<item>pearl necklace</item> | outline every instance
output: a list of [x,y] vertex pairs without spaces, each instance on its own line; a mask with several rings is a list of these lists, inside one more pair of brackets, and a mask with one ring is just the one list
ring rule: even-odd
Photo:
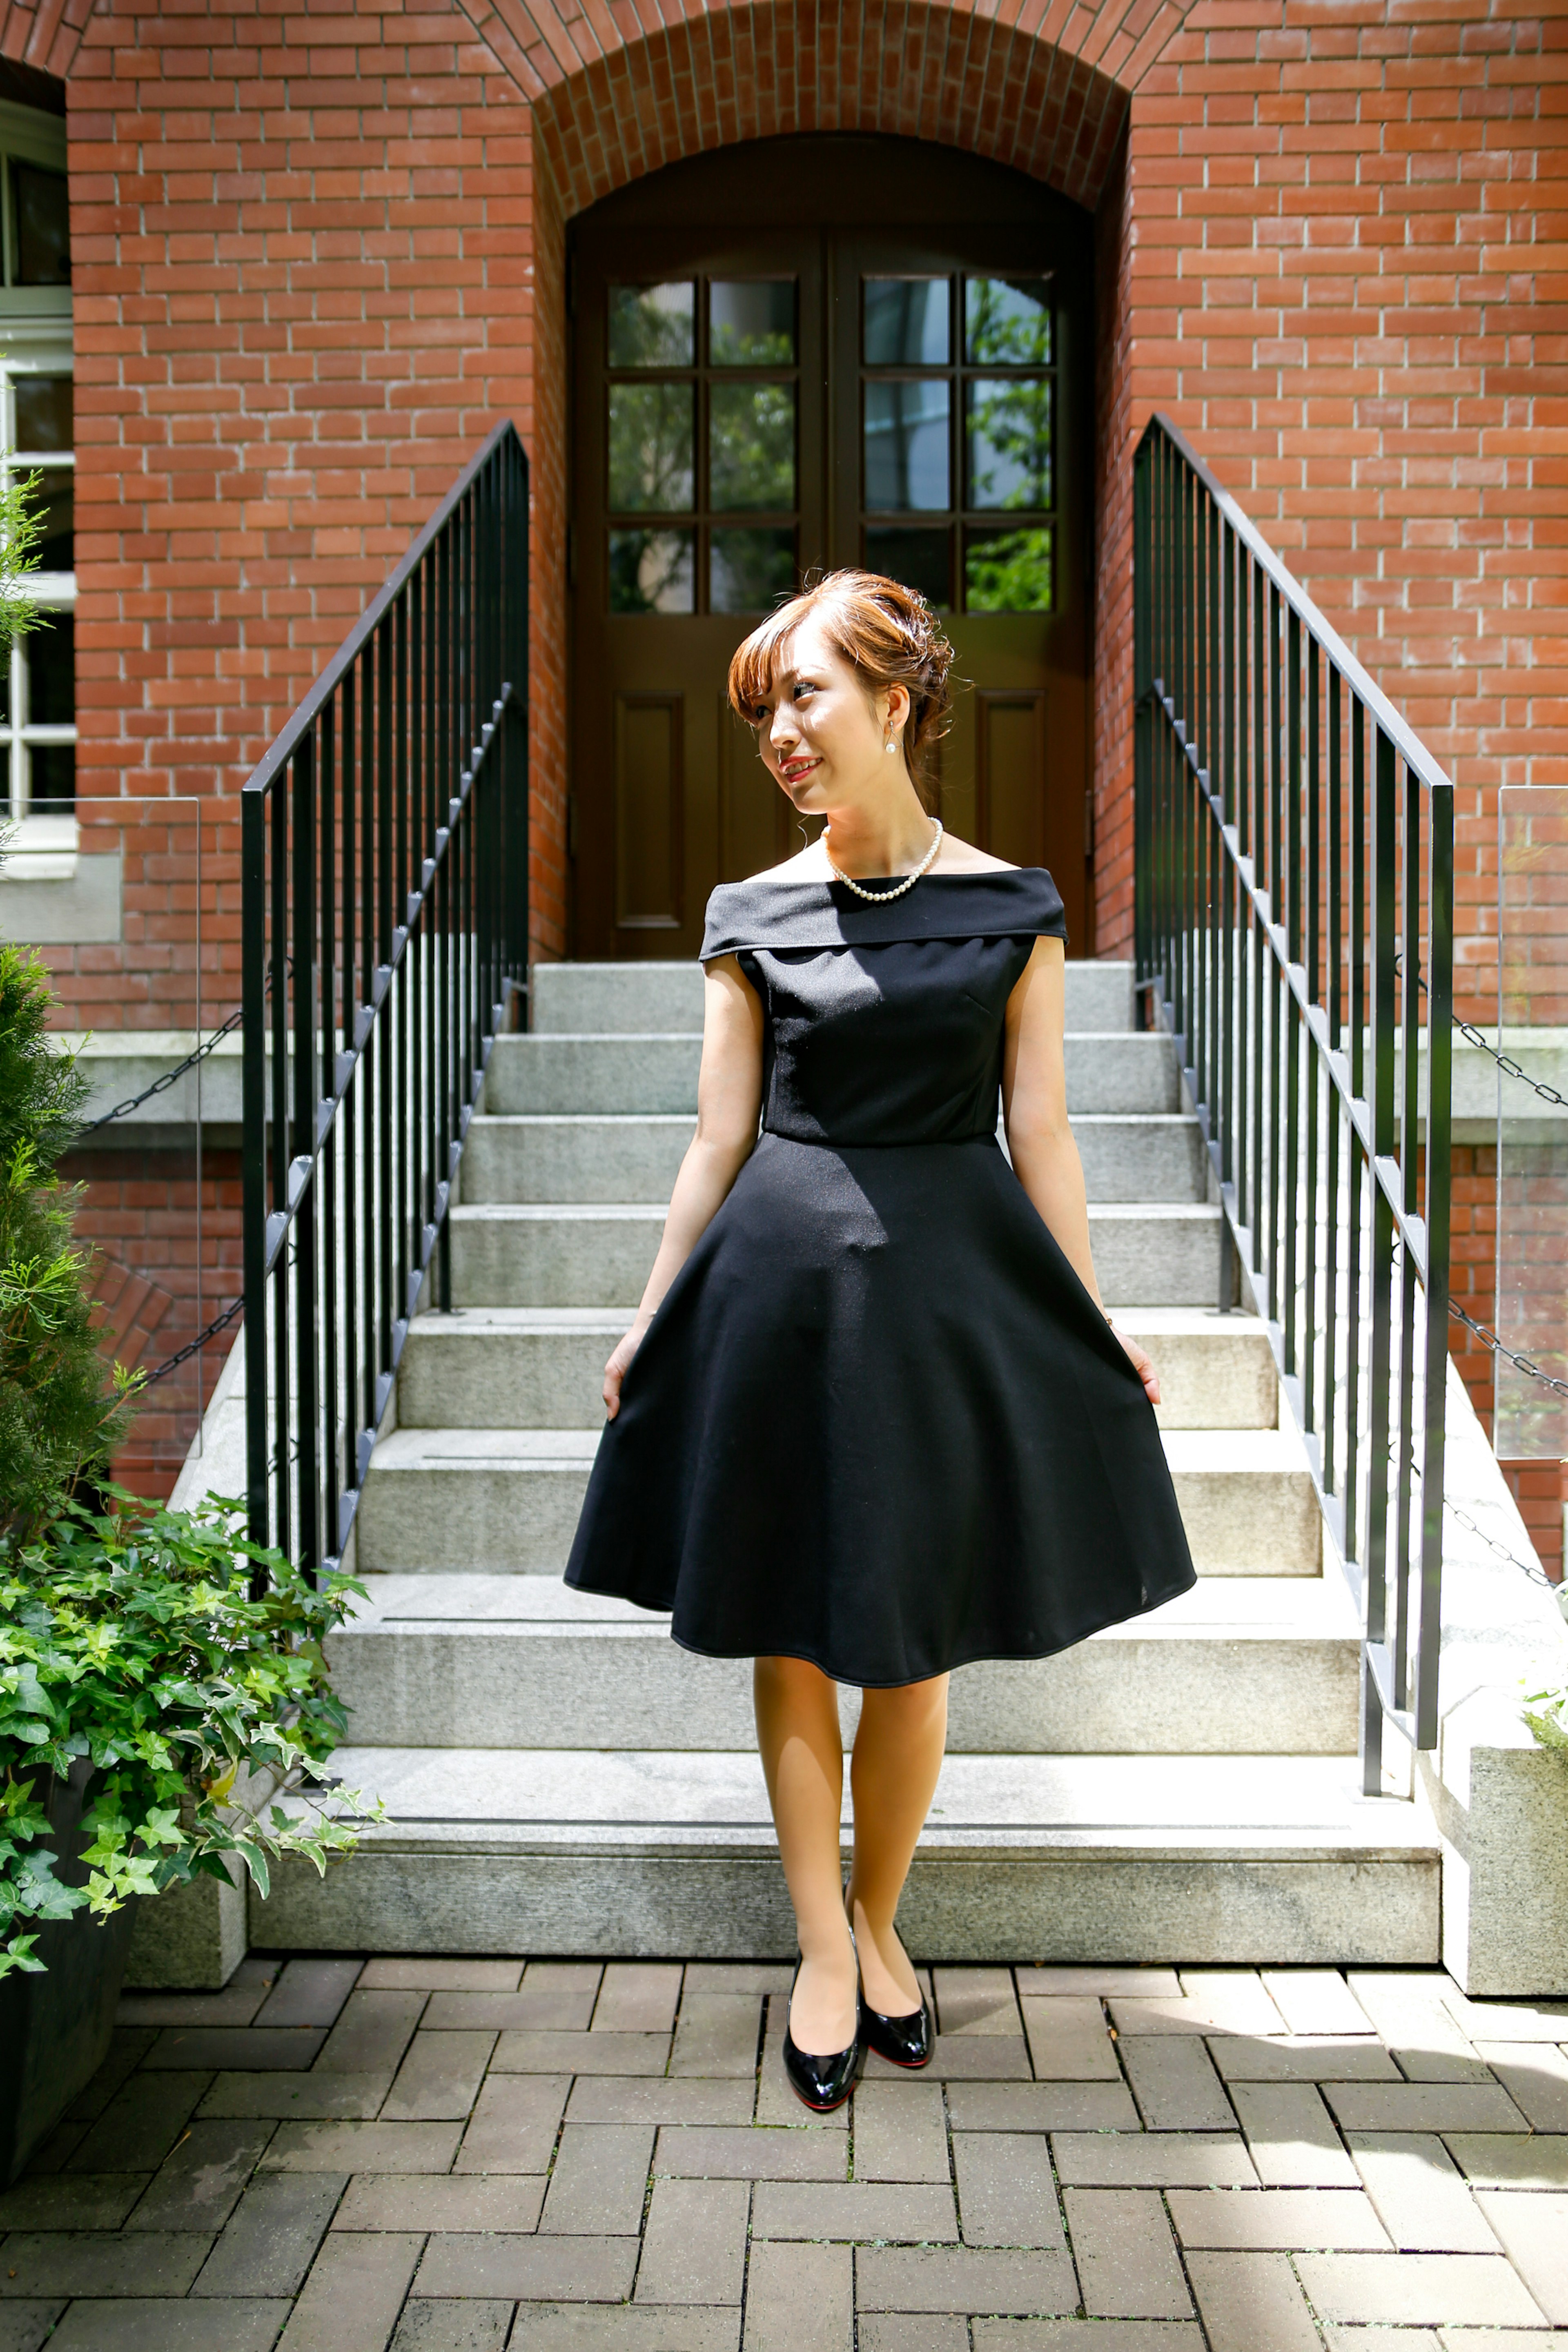
[[889,902],[905,894],[925,875],[937,855],[943,830],[941,820],[933,819],[935,833],[927,852],[918,866],[894,888],[885,891],[870,892],[837,867],[826,847],[826,827],[823,836],[825,855],[833,876],[861,899],[873,904]]

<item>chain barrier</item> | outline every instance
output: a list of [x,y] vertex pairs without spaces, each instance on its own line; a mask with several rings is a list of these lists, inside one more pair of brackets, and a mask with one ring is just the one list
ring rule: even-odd
[[234,1324],[244,1313],[244,1299],[237,1297],[192,1339],[149,1372],[137,1375],[137,1389],[147,1388],[165,1377],[198,1353],[216,1337]]
[[1460,1323],[1479,1339],[1490,1353],[1506,1360],[1520,1372],[1531,1378],[1556,1393],[1568,1399],[1568,1382],[1549,1373],[1525,1357],[1508,1348],[1493,1331],[1450,1300],[1449,1312],[1451,1318]]
[[169,1090],[185,1075],[216,1050],[219,1043],[241,1025],[242,1013],[237,1009],[206,1039],[201,1043],[175,1066],[162,1075],[135,1097],[121,1102],[110,1110],[85,1123],[79,1133],[89,1134],[130,1115],[146,1102]]

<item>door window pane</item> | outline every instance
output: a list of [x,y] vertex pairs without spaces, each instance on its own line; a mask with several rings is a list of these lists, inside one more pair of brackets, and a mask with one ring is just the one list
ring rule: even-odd
[[608,363],[614,368],[692,365],[694,357],[694,286],[689,282],[672,282],[647,286],[612,285],[609,289]]
[[1049,378],[1026,379],[972,379],[966,386],[970,506],[976,509],[1040,509],[1052,504],[1052,383]]
[[944,365],[950,358],[950,287],[947,278],[867,278],[864,282],[864,348],[867,365]]
[[622,511],[680,511],[693,505],[693,389],[689,383],[615,384],[609,388],[609,505]]
[[69,375],[18,375],[14,378],[15,446],[17,453],[26,457],[51,452],[70,453],[73,446],[73,378]]
[[908,528],[868,526],[864,533],[864,560],[868,570],[892,578],[919,593],[931,608],[950,609],[952,604],[951,576],[951,533],[947,528]]
[[26,752],[30,763],[29,808],[37,814],[68,814],[74,807],[76,748],[73,743],[31,744]]
[[1049,279],[968,278],[965,285],[966,355],[971,365],[1047,365],[1052,362],[1052,314]]
[[11,166],[16,241],[16,285],[40,287],[68,286],[71,280],[67,176],[17,162]]
[[865,388],[865,507],[875,511],[945,509],[950,504],[949,386],[945,380],[866,383]]
[[765,281],[713,281],[710,288],[710,360],[712,366],[793,364],[795,355],[795,288],[794,279]]
[[754,530],[716,529],[711,533],[710,607],[713,612],[737,614],[765,613],[780,599],[793,593],[796,584],[795,531],[788,528]]
[[70,726],[75,722],[74,615],[68,612],[52,612],[46,625],[27,633],[24,646],[28,675],[28,723],[42,726]]
[[47,572],[70,572],[74,567],[74,473],[68,468],[39,467],[37,486],[33,498],[33,507],[42,524],[42,534],[38,543],[38,569]]
[[792,509],[795,503],[795,397],[794,385],[715,383],[710,391],[710,506],[716,511]]
[[690,614],[694,609],[694,532],[690,530],[622,530],[609,533],[609,604],[612,614]]
[[1053,577],[1053,532],[1049,526],[997,534],[969,533],[965,551],[965,608],[970,612],[1042,612],[1051,610]]

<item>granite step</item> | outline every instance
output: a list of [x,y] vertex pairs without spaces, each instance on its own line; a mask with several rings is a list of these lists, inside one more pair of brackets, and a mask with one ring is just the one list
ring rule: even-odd
[[[536,1033],[652,1032],[700,1029],[704,990],[700,965],[691,961],[647,961],[636,962],[556,962],[534,964],[531,972],[531,1028]],[[1134,1024],[1133,966],[1128,961],[1068,959],[1066,967],[1066,1013],[1068,1027],[1099,1030],[1131,1030]]]

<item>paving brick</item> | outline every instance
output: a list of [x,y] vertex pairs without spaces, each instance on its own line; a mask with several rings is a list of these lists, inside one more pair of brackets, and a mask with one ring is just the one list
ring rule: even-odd
[[781,2245],[753,2242],[748,2267],[743,2352],[850,2352],[855,2341],[853,2255],[847,2245]]
[[1025,2027],[1036,2074],[1043,2079],[1115,2082],[1121,2080],[1121,2070],[1101,2003],[1098,2000],[1058,1996],[1039,1999],[1025,1998],[1021,2004]]
[[[1555,2327],[1568,2326],[1568,2194],[1479,2191],[1475,2200],[1538,2305]],[[1457,2322],[1464,2315],[1454,2310],[1437,2315],[1439,2318]]]
[[1568,2189],[1568,2136],[1535,2135],[1524,2139],[1514,2136],[1445,2134],[1446,2145],[1471,2185],[1542,2189]]
[[116,2028],[107,2057],[68,2109],[67,2120],[89,2122],[100,2116],[139,2065],[157,2037],[153,2029]]
[[0,2191],[0,2233],[9,2231],[112,2230],[119,2227],[144,2192],[152,2177],[145,2173],[119,2173],[98,2176],[81,2174],[27,2176],[8,2190]]
[[1482,2069],[1447,2002],[1463,1998],[1443,1972],[1351,1971],[1347,1981],[1352,1991],[1402,2067],[1413,2080],[1465,2082],[1482,2079]]
[[649,2306],[596,2307],[586,2309],[521,2304],[508,2352],[740,2352],[742,2315],[736,2307],[662,2311]]
[[541,2224],[547,2232],[600,2236],[637,2233],[641,2226],[656,2132],[651,2125],[567,2125],[563,2130]]
[[1128,2037],[1120,2042],[1121,2055],[1146,2127],[1152,2130],[1229,2130],[1237,2119],[1202,2039],[1195,2037]]
[[267,2120],[195,2120],[152,2181],[125,2226],[133,2230],[178,2228],[219,2230],[226,2221],[271,2137],[273,2125]]
[[[1331,2326],[1325,2331],[1329,2352],[1442,2352],[1437,2334],[1427,2329],[1341,2327]],[[1485,2352],[1490,2352],[1498,2338],[1489,2330],[1484,2339]],[[1463,2339],[1476,2352],[1476,2338],[1472,2336]],[[1541,2338],[1535,2337],[1536,2352],[1541,2352]]]
[[65,2305],[64,2298],[0,2303],[0,2352],[39,2352]]
[[154,2298],[127,2299],[111,2303],[81,2299],[71,2305],[56,2333],[48,2338],[49,2352],[270,2352],[289,2314],[289,2303],[245,2298],[224,2303]]
[[200,2102],[199,2116],[205,2117],[301,2119],[368,2118],[377,2116],[394,2081],[392,2067],[371,2074],[310,2074],[305,2075],[221,2074]]
[[673,2029],[677,2007],[680,1998],[683,1972],[679,1963],[629,1962],[606,1965],[591,2019],[592,2029],[637,2033],[668,2033]]
[[1447,2324],[1483,2326],[1541,2324],[1542,2316],[1512,2267],[1500,2256],[1458,2254],[1339,2254],[1313,2252],[1297,2256],[1297,2269],[1306,2292],[1321,2318],[1343,2323],[1418,2326]]
[[762,2008],[757,1995],[740,1993],[687,1993],[683,1999],[674,2037],[669,2071],[675,2076],[754,2077],[757,2068]]
[[1020,2018],[1011,1969],[1001,1968],[938,1968],[933,1972],[939,2031],[943,2035],[995,2035],[1016,2037],[1020,2033]]
[[970,2331],[964,2318],[952,2315],[865,2314],[859,2319],[858,2340],[860,2352],[970,2352]]
[[352,2121],[284,2121],[269,2144],[263,2159],[265,2168],[349,2174],[363,2171],[442,2172],[450,2168],[462,2134],[457,2123],[384,2123]]
[[1063,2227],[1047,2138],[1039,2134],[955,2133],[952,2142],[963,2241],[969,2245],[1049,2249],[1064,2245]]
[[473,2105],[495,2044],[496,2035],[483,2032],[415,2032],[380,2115],[383,2121],[406,2121],[467,2118]]
[[1161,2196],[1154,2191],[1068,2188],[1065,2192],[1068,2228],[1088,2316],[1131,2318],[1185,2318],[1193,2310]]
[[327,2040],[318,2062],[318,2072],[372,2073],[398,2067],[430,1996],[417,1990],[356,1990],[351,1994]]
[[1187,2257],[1187,2273],[1212,2352],[1321,2352],[1321,2340],[1288,2256],[1276,2252],[1194,2252]]
[[457,2302],[412,2299],[405,2305],[389,2352],[503,2352],[511,2325],[515,2307],[511,2301],[471,2299]]
[[847,2183],[760,2181],[753,2196],[753,2227],[757,2236],[772,2240],[823,2240],[868,2242],[936,2242],[958,2240],[952,2189],[948,2185],[857,2182]]
[[1497,2242],[1442,2141],[1431,2135],[1357,2134],[1348,2136],[1352,2157],[1394,2248],[1399,2251],[1496,2252]]
[[[1440,2327],[1436,2332],[1436,2340],[1444,2352],[1548,2352],[1540,2333],[1511,2329],[1489,2330],[1483,2336],[1468,2331]],[[1371,2345],[1368,2352],[1376,2352],[1376,2346]],[[1363,2340],[1367,2340],[1363,2330]]]
[[[745,2265],[748,2208],[751,2190],[743,2182],[665,2179],[656,2181],[645,2230],[637,2285],[637,2301],[660,2305],[722,2305],[741,2303]],[[817,2189],[816,2195],[844,2194],[843,2190]]]
[[1551,2045],[1531,2045],[1510,2042],[1477,2043],[1477,2050],[1536,2131],[1568,2135],[1568,2058],[1562,2050]]
[[[629,2298],[638,2261],[636,2239],[439,2232],[429,2236],[417,2275],[415,2291],[420,2297],[488,2297],[546,2303],[619,2304]],[[358,2242],[373,2247],[383,2242],[378,2236],[355,2241],[345,2237],[342,2242]]]
[[345,2175],[265,2172],[246,2190],[197,2279],[192,2292],[206,2295],[292,2296],[298,2294],[347,2182]]
[[500,2077],[490,2074],[482,2086],[452,2169],[457,2173],[482,2172],[542,2174],[548,2170],[571,2084],[568,2075]]
[[1041,1965],[1031,1968],[1018,1967],[1015,1972],[1020,1998],[1058,1996],[1086,1998],[1180,1997],[1181,1988],[1175,1969],[1164,1968],[1121,1967],[1066,1967]]
[[1278,2189],[1220,2191],[1172,2189],[1167,2201],[1178,2238],[1183,2246],[1207,2249],[1282,2251],[1307,2249],[1346,2251],[1391,2251],[1391,2242],[1367,2197],[1359,2191],[1333,2189]]
[[125,2295],[184,2295],[213,2243],[209,2233],[150,2232],[136,2236],[109,2231],[54,2232],[14,2231],[5,2241],[0,2297],[40,2300],[54,2295],[100,2297]]
[[273,1990],[253,2022],[268,2027],[331,2027],[359,1979],[362,1965],[358,1960],[290,1959],[284,1968]]
[[115,2021],[121,2026],[142,2026],[162,2029],[193,2026],[247,2026],[251,2024],[272,1987],[272,1975],[231,1984],[215,1992],[131,1992],[121,1997]]
[[325,2029],[294,2028],[180,2027],[162,2032],[143,2063],[148,2069],[184,2071],[231,2069],[303,2072],[313,2064],[328,2037]]
[[[660,2080],[606,2077],[575,2081],[565,2111],[573,2123],[631,2123],[740,2126],[751,2122],[752,2085],[739,2081]],[[804,2116],[806,2111],[791,2096],[795,2113]]]
[[973,2352],[1203,2352],[1203,2333],[1196,2321],[1105,2321],[1000,2319],[978,2318],[973,2323]]
[[1284,2033],[1286,2024],[1253,1971],[1183,1973],[1184,1992],[1176,1997],[1112,1997],[1110,2001],[1112,2020],[1121,2035],[1242,2033],[1258,2037]]
[[670,2038],[665,2035],[542,2030],[501,2032],[491,2063],[494,2073],[567,2073],[574,2074],[664,2075],[668,2062]]
[[1078,2307],[1079,2290],[1071,2262],[1066,2252],[967,2249],[861,2248],[856,2260],[858,2308],[864,2311],[951,2313],[1069,2313]]
[[558,2016],[563,2010],[581,2021],[567,2031],[585,2032],[592,2004],[582,1990],[569,1996],[545,1986],[531,1993],[524,1986],[509,1990],[440,1990],[431,1994],[421,2021],[426,2031],[481,2030],[495,2032],[505,2030],[555,2031]]
[[210,2079],[205,2074],[134,2074],[114,2095],[75,2149],[65,2169],[69,2173],[155,2172],[181,2135]]
[[1378,2132],[1500,2133],[1529,2130],[1528,2121],[1499,2084],[1407,2083],[1399,2084],[1326,2084],[1321,2093],[1345,2131]]
[[278,2352],[385,2352],[425,2241],[416,2233],[381,2232],[374,2237],[335,2232],[328,2234],[279,2344]]
[[546,2184],[542,2178],[517,2175],[363,2175],[353,2178],[332,2220],[333,2230],[364,2231],[531,2231],[537,2228]]
[[1181,2136],[1116,2133],[1057,2132],[1050,2139],[1058,2175],[1065,2184],[1113,2187],[1257,2187],[1258,2176],[1242,2140],[1233,2135]]
[[948,2086],[948,2108],[954,2128],[966,2130],[1080,2131],[1136,2132],[1140,2120],[1131,2094],[1124,2084],[960,2084]]
[[[842,2136],[749,2126],[667,2127],[660,2129],[654,2159],[654,2171],[678,2178],[723,2178],[742,2179],[844,2180],[849,2149]],[[857,2113],[857,2178],[862,2177],[858,2154],[860,2118]],[[922,2176],[904,2171],[890,2177],[913,2179]],[[946,2166],[946,2141],[942,2134],[943,2177]],[[858,2110],[866,2094],[857,2093]]]
[[1513,2041],[1545,2045],[1568,2043],[1568,2002],[1515,2002],[1473,2000],[1461,1993],[1446,1979],[1441,1994],[1442,2003],[1470,2042]]
[[1338,1970],[1322,1969],[1265,1969],[1260,1971],[1260,1982],[1292,2035],[1345,2036],[1375,2036],[1375,2026]]
[[862,2083],[856,2091],[852,2113],[855,2177],[861,2181],[947,2182],[951,2178],[942,2091],[940,2084],[908,2079],[901,2083]]
[[752,1992],[763,1996],[789,1994],[795,1971],[791,1963],[691,1961],[685,1966],[684,1989],[689,1992]]
[[[782,2063],[782,2040],[787,2020],[787,1996],[776,1993],[767,1999],[765,2010],[765,2038],[755,2093],[755,2122],[760,2126],[847,2132],[849,2116],[847,2102],[826,2116],[816,2115],[804,2106],[788,2084]],[[898,2069],[884,2069],[889,2080],[898,2075]]]
[[[1360,2179],[1344,2148],[1320,2091],[1310,2084],[1236,2084],[1231,2085],[1231,2095],[1261,2181],[1267,2186],[1291,2187],[1357,2188]],[[1372,2095],[1383,2095],[1374,2086]]]
[[[935,2035],[932,2058],[925,2073],[930,2080],[1014,2080],[1026,2082],[1032,2079],[1027,2043],[1022,2034],[1005,2035],[980,2031],[955,2036]],[[904,2080],[906,2071],[873,2053],[867,2053],[863,2079],[888,2081]]]
[[1352,2040],[1342,2037],[1294,2037],[1279,2040],[1216,2036],[1207,2044],[1213,2063],[1225,2081],[1279,2083],[1341,2081],[1396,2082],[1402,2079],[1385,2047],[1375,2038]]
[[357,1980],[360,1990],[505,1992],[514,1991],[522,1979],[523,1962],[520,1959],[466,1959],[391,1956],[369,1959]]

